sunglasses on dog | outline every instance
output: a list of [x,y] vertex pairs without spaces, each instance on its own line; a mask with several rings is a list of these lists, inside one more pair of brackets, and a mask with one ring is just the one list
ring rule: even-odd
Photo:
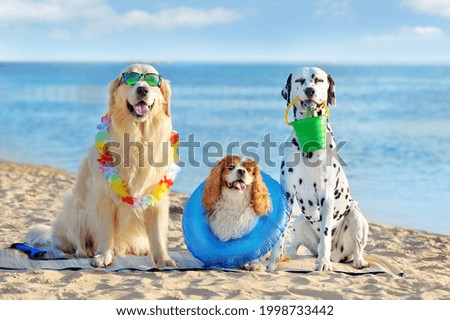
[[122,75],[125,84],[130,85],[128,86],[134,85],[142,79],[143,79],[151,86],[160,86],[161,80],[162,79],[161,75],[153,73],[149,73],[143,74],[135,72],[124,72]]

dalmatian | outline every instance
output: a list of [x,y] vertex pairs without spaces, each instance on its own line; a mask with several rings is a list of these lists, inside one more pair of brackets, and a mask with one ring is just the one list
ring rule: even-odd
[[[357,269],[369,266],[364,257],[364,249],[367,243],[368,229],[368,223],[362,214],[357,202],[351,197],[349,185],[338,155],[333,132],[327,119],[326,129],[327,130],[326,148],[312,152],[302,152],[301,146],[294,131],[290,134],[281,167],[280,181],[291,210],[295,200],[297,201],[302,213],[297,217],[292,226],[292,237],[290,245],[285,247],[287,255],[292,257],[296,255],[299,247],[304,245],[316,258],[315,271],[325,271],[332,270],[332,262],[348,262],[353,261],[353,267]],[[285,86],[281,94],[288,104],[295,99],[293,106],[294,120],[306,118],[307,109],[314,116],[320,116],[328,113],[327,105],[336,106],[334,81],[331,76],[319,68],[308,67],[289,75]],[[284,243],[284,236],[276,245],[268,262],[268,271],[274,270],[282,254]]]

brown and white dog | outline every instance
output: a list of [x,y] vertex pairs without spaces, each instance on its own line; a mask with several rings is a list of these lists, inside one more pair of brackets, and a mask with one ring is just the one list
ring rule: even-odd
[[[243,237],[251,231],[256,225],[259,217],[267,214],[271,208],[270,196],[267,188],[263,181],[258,164],[253,160],[245,158],[241,159],[239,156],[229,155],[220,160],[211,171],[205,183],[203,197],[203,205],[208,215],[208,221],[211,229],[215,236],[222,241],[226,241]],[[256,269],[257,260],[250,266],[244,266],[248,269]]]
[[[169,211],[169,200],[167,196],[146,210],[133,208],[127,203],[122,202],[118,195],[114,193],[104,177],[97,161],[98,151],[94,145],[80,165],[77,181],[70,195],[66,198],[62,209],[57,215],[51,227],[45,226],[38,226],[31,230],[25,238],[25,242],[35,246],[51,245],[67,253],[82,257],[92,257],[91,264],[96,267],[105,267],[112,263],[113,255],[150,255],[157,267],[175,266],[176,262],[169,257],[167,246]],[[123,159],[117,166],[120,176],[127,185],[129,196],[139,197],[153,191],[167,171],[172,162],[163,151],[163,144],[169,144],[172,127],[170,109],[171,90],[169,81],[159,78],[160,82],[148,83],[143,76],[133,84],[126,84],[122,75],[110,82],[109,114],[111,119],[110,130],[110,141],[120,146],[113,151]],[[153,74],[159,77],[157,70],[150,65],[136,64],[126,68],[123,72],[134,72],[144,75]],[[151,162],[163,165],[151,165]]]

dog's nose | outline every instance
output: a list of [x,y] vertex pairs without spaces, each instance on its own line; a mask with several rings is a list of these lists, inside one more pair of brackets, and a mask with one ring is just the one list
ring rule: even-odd
[[138,87],[136,91],[138,95],[142,96],[146,96],[148,94],[149,90],[148,88],[141,86],[142,87]]
[[309,98],[312,98],[313,97],[315,93],[315,89],[310,87],[306,88],[304,91],[305,95]]
[[239,175],[244,175],[245,174],[245,170],[243,169],[238,169],[237,172]]

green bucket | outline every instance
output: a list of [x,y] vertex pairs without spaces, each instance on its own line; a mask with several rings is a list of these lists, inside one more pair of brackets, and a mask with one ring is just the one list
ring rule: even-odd
[[326,116],[320,116],[316,117],[305,118],[300,120],[292,121],[291,124],[300,143],[301,148],[303,152],[313,152],[319,150],[324,149],[326,145]]

